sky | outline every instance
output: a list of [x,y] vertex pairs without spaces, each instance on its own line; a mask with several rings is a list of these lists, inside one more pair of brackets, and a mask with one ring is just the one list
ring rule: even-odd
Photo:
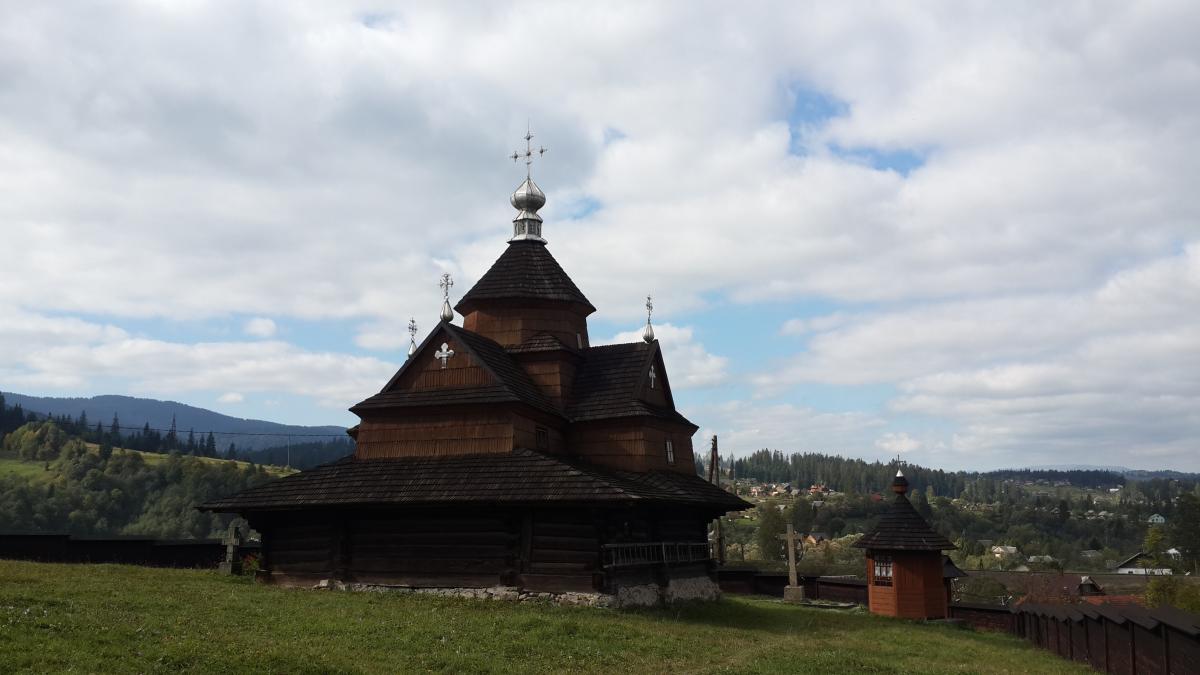
[[299,424],[353,424],[348,407],[378,390],[405,358],[410,316],[428,333],[438,320],[441,273],[454,275],[453,302],[502,254],[515,213],[506,200],[525,172],[509,158],[529,126],[548,151],[532,168],[549,201],[541,211],[551,251],[599,311],[589,319],[593,343],[637,340],[651,293],[656,328],[679,409],[699,426],[697,447],[717,433],[724,453],[812,451],[960,469],[1073,464],[1200,470],[1200,40],[1200,4],[1194,2],[820,3],[440,3],[433,9],[400,3],[172,2],[3,3],[0,17],[0,389],[56,397],[115,393],[175,400],[233,415]]

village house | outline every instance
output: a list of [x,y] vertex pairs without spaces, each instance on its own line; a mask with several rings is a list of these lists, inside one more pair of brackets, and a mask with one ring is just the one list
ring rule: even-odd
[[1008,558],[1019,554],[1018,547],[1006,545],[998,545],[991,547],[990,552],[997,559]]
[[[261,578],[281,584],[312,584],[322,580],[371,585],[452,588],[508,587],[517,591],[602,593],[626,605],[716,596],[715,565],[708,540],[708,524],[717,517],[752,505],[696,476],[691,438],[698,427],[676,410],[663,352],[651,326],[649,297],[642,341],[592,347],[586,322],[594,307],[551,255],[542,234],[543,193],[528,176],[509,200],[518,213],[505,252],[452,309],[448,298],[453,281],[444,274],[441,319],[418,345],[416,321],[410,321],[409,358],[378,392],[350,408],[362,421],[350,431],[357,442],[353,456],[204,504],[202,510],[239,513],[262,535]],[[463,326],[453,324],[456,309]]]
[[1147,523],[1151,525],[1161,525],[1166,523],[1166,518],[1160,514],[1156,513],[1147,518]]
[[1165,575],[1173,575],[1173,570],[1168,567],[1152,567],[1152,562],[1147,554],[1141,551],[1116,564],[1115,573],[1119,574],[1142,575],[1154,576]]

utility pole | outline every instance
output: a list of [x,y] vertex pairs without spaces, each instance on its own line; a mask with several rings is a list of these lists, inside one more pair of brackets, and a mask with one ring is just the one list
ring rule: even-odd
[[[717,435],[713,434],[711,441],[711,446],[709,468],[709,481],[719,487],[720,483],[719,462],[720,464]],[[725,549],[721,519],[718,516],[715,526],[715,537],[717,548],[717,558],[719,564],[724,564],[725,560]]]

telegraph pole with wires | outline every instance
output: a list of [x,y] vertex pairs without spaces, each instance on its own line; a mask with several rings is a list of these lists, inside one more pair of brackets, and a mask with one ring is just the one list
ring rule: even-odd
[[[720,487],[720,472],[719,470],[720,460],[717,435],[713,434],[711,441],[710,457],[708,471],[708,478],[709,482]],[[722,521],[718,516],[713,529],[714,539],[717,551],[717,559],[719,564],[724,564],[725,560],[725,547],[724,543]]]

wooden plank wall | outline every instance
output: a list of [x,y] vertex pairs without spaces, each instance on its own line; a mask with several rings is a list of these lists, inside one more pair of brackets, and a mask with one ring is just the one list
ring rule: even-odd
[[560,307],[541,306],[537,307],[492,307],[486,310],[476,310],[465,315],[463,325],[465,329],[487,337],[506,347],[518,346],[538,333],[547,333],[553,335],[568,346],[577,347],[577,333],[585,348],[589,346],[586,317]]
[[328,519],[286,519],[275,522],[263,530],[263,551],[271,572],[292,576],[328,577],[332,571],[334,562],[332,544],[334,533],[333,521]]
[[411,416],[394,415],[366,418],[360,423],[356,446],[356,458],[367,459],[429,456],[451,456],[456,455],[510,452],[514,446],[512,415],[503,411],[481,411]]
[[569,356],[561,352],[547,352],[552,358],[530,358],[520,357],[521,365],[533,381],[552,404],[562,407],[570,395],[570,388],[577,370],[576,365]]
[[[566,437],[562,430],[545,422],[514,414],[511,418],[513,436],[512,447],[527,448],[552,453],[561,453],[566,451]],[[537,431],[539,427],[546,429],[549,443],[547,448],[538,448]]]
[[[590,462],[619,469],[637,471],[662,470],[674,470],[690,474],[694,472],[694,461],[690,430],[668,424],[652,425],[638,418],[616,422],[575,423],[568,432],[568,445],[573,453]],[[675,464],[668,464],[665,452],[665,442],[669,438],[674,444]]]
[[397,516],[365,516],[352,519],[349,529],[349,576],[356,581],[371,583],[400,583],[419,586],[487,586],[511,582],[518,566],[519,524],[506,514],[482,511],[447,516],[432,513]]
[[[412,357],[419,359],[390,390],[419,390],[465,388],[476,387],[496,383],[495,378],[468,353],[461,344],[443,334],[441,342],[435,339],[436,347],[431,351],[426,351]],[[432,355],[440,349],[443,341],[456,353],[447,360],[446,368],[442,369],[441,360]]]

